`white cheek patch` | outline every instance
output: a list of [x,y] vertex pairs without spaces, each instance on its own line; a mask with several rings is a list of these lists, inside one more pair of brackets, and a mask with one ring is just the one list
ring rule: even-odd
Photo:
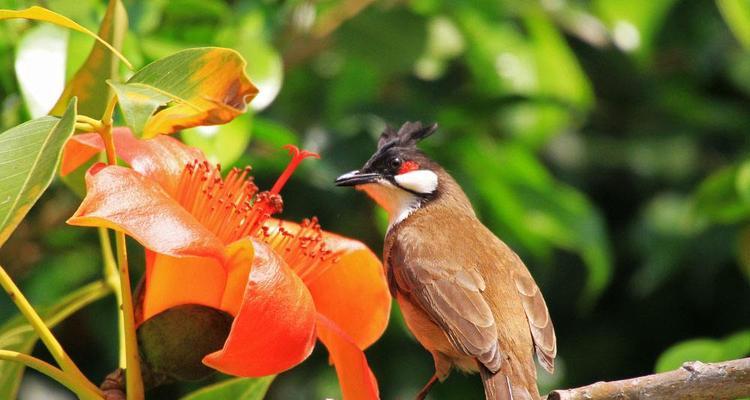
[[397,175],[394,178],[398,185],[404,188],[420,194],[430,194],[436,190],[438,183],[438,177],[434,172],[427,170],[417,170]]

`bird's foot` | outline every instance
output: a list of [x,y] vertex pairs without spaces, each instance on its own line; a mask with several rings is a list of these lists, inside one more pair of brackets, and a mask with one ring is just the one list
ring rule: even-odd
[[427,383],[420,391],[415,398],[415,400],[424,400],[432,387],[438,380],[438,378],[437,374],[434,374]]

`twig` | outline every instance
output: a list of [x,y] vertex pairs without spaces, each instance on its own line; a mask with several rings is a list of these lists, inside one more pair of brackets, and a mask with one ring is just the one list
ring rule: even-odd
[[701,399],[726,400],[750,397],[750,357],[736,360],[716,363],[688,362],[683,364],[681,368],[673,371],[617,381],[607,382],[599,382],[579,388],[564,390],[556,390],[547,395],[547,400],[611,400],[646,399],[652,400],[667,399],[696,400]]

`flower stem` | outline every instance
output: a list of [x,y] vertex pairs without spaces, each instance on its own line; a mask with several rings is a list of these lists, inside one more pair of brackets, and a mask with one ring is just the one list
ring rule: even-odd
[[98,390],[94,391],[89,386],[80,384],[81,382],[71,378],[68,374],[44,361],[26,354],[8,350],[0,350],[0,360],[18,362],[43,374],[57,381],[71,390],[81,399],[88,400],[99,400],[103,398]]
[[71,380],[75,381],[77,386],[86,389],[86,391],[97,394],[99,393],[98,388],[86,378],[76,365],[64,350],[47,326],[15,284],[2,266],[0,266],[0,284],[10,297],[22,314],[28,321],[59,365],[63,371]]
[[121,303],[123,323],[122,330],[122,334],[124,338],[126,364],[126,394],[128,400],[142,400],[144,397],[144,390],[141,372],[140,361],[135,325],[134,310],[128,265],[125,237],[122,232],[115,232],[116,240],[117,257],[119,269],[121,292]]
[[[104,264],[104,269],[103,273],[106,283],[111,289],[114,292],[118,306],[122,304],[122,294],[121,290],[117,264],[115,257],[112,251],[110,238],[106,228],[98,227],[101,248]],[[119,367],[125,369],[126,365],[125,338],[124,331],[124,321],[123,314],[118,311],[118,317],[119,357]]]
[[[128,400],[144,400],[144,392],[135,326],[134,310],[128,264],[126,244],[124,233],[115,231],[115,241],[120,289],[120,304],[122,323],[119,329],[124,340],[126,381],[126,395]],[[116,155],[114,141],[112,133],[113,115],[117,101],[117,97],[111,96],[101,121],[102,127],[99,131],[105,146],[108,164],[116,166]]]

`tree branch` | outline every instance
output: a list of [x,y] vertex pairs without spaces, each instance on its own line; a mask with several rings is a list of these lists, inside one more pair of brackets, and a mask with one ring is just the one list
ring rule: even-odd
[[696,400],[701,399],[727,400],[745,397],[750,397],[750,358],[744,358],[725,362],[706,364],[698,361],[684,363],[681,368],[673,371],[624,380],[609,382],[599,382],[579,388],[553,391],[547,396],[547,400],[610,400],[647,399],[651,400],[668,399]]

